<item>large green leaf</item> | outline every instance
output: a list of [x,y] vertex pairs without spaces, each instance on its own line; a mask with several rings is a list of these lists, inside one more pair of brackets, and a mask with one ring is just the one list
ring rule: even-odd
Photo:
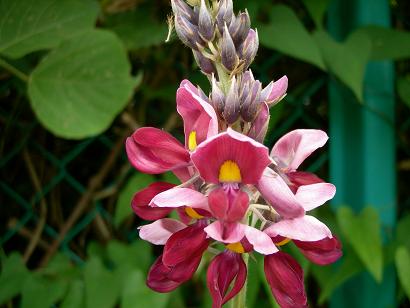
[[410,32],[399,31],[392,29],[384,28],[380,26],[367,26],[356,31],[363,33],[370,38],[372,43],[371,54],[371,59],[376,60],[397,59],[410,58]]
[[410,239],[409,235],[410,225],[410,214],[408,214],[400,219],[397,225],[396,233],[396,237],[397,243],[400,245],[404,245],[410,252]]
[[340,227],[347,240],[348,240],[364,265],[372,275],[376,281],[380,282],[382,278],[383,263],[383,259],[381,239],[381,226],[379,216],[375,209],[368,207],[362,210],[362,211],[359,215],[355,215],[350,208],[342,207],[337,211],[337,219]]
[[25,281],[30,275],[29,271],[26,268],[22,259],[20,255],[16,253],[12,253],[9,257],[2,260],[1,265],[2,271],[0,277],[0,305],[3,304],[21,292],[22,287]]
[[85,291],[84,282],[81,280],[73,280],[68,289],[68,291],[60,307],[63,308],[84,308],[85,306]]
[[258,26],[258,32],[261,44],[267,47],[281,51],[283,53],[310,63],[322,69],[326,69],[319,50],[312,37],[295,14],[289,7],[282,5],[274,5],[270,12],[270,22],[267,24],[262,24]]
[[155,178],[151,175],[140,173],[135,173],[128,181],[126,185],[121,189],[116,206],[114,220],[115,225],[119,225],[123,220],[132,214],[131,203],[132,198],[135,193],[155,181]]
[[302,0],[302,1],[307,9],[312,18],[315,23],[317,28],[322,29],[323,17],[327,9],[329,4],[329,0]]
[[120,267],[122,265],[126,265],[140,270],[145,273],[148,272],[149,267],[152,263],[152,247],[149,243],[145,241],[138,240],[134,242],[129,244],[125,244],[117,241],[110,241],[107,247],[107,255],[111,262],[113,262],[116,267]]
[[371,44],[370,40],[367,35],[361,32],[355,32],[349,36],[347,40],[343,43],[336,42],[325,31],[316,31],[314,36],[319,47],[326,65],[330,71],[351,89],[360,102],[363,100],[363,82],[365,69],[370,54]]
[[165,21],[157,21],[144,10],[139,10],[117,14],[108,17],[106,22],[108,28],[114,31],[123,41],[127,49],[136,49],[158,45],[164,42],[167,36],[167,26]]
[[410,78],[402,77],[397,80],[397,87],[398,93],[400,97],[407,105],[410,109]]
[[52,132],[58,136],[66,138],[78,139],[99,134],[109,126],[117,114],[123,109],[131,95],[135,82],[130,75],[130,66],[124,49],[119,39],[109,31],[92,30],[64,42],[47,56],[43,60],[33,72],[30,77],[28,90],[34,112],[42,124]]
[[118,278],[118,276],[106,269],[98,258],[92,257],[87,263],[84,272],[86,307],[91,308],[97,307],[100,308],[109,308],[113,307],[119,297],[120,291],[122,285]]
[[0,54],[14,58],[18,58],[28,53],[39,50],[55,47],[63,40],[93,27],[98,13],[98,4],[94,1],[72,0],[0,0]]
[[396,261],[397,273],[402,286],[408,298],[410,299],[410,254],[408,248],[407,250],[405,246],[401,246],[397,249],[396,253],[395,260]]

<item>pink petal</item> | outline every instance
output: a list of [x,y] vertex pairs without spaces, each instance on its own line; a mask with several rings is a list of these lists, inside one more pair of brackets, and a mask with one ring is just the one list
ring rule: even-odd
[[288,133],[279,139],[272,149],[271,156],[281,164],[285,165],[288,171],[295,171],[299,166],[312,152],[321,147],[327,142],[328,138],[327,134],[321,130],[309,129],[298,129]]
[[[241,255],[227,251],[226,251],[214,257],[208,267],[207,276],[207,286],[211,294],[213,301],[212,308],[221,308],[223,304],[224,304],[240,292],[246,280],[247,272],[246,266]],[[227,293],[232,282],[233,284],[232,289]]]
[[131,204],[133,211],[140,217],[146,220],[156,220],[165,217],[174,209],[170,208],[154,208],[149,206],[149,203],[153,197],[160,193],[169,189],[173,188],[175,185],[169,183],[161,182],[156,182],[151,184],[146,188],[136,193],[133,198]]
[[196,135],[196,143],[199,144],[208,138],[217,134],[218,132],[218,123],[217,116],[214,109],[198,95],[198,91],[189,81],[185,80],[181,83],[180,87],[177,91],[177,110],[183,119],[184,123],[185,141],[186,148],[188,145],[189,136],[191,132],[195,131]]
[[328,227],[313,216],[306,215],[304,216],[292,219],[285,219],[275,223],[263,231],[271,237],[275,237],[279,235],[289,239],[309,242],[316,241],[323,239],[327,237],[331,238],[332,236],[331,232]]
[[195,152],[192,153],[191,158],[201,176],[206,182],[213,183],[219,183],[219,174],[222,164],[227,161],[232,161],[236,163],[240,170],[242,181],[245,184],[255,184],[260,178],[264,169],[270,164],[267,148],[263,145],[244,135],[234,131],[228,127],[227,132],[221,133],[205,141],[198,146]]
[[196,223],[185,228],[173,234],[168,240],[165,245],[162,260],[165,265],[170,266],[174,266],[179,263],[183,262],[188,259],[195,255],[203,253],[207,248],[209,244],[209,241],[204,230],[204,225],[200,223]]
[[173,137],[169,134],[159,129],[150,127],[144,127],[135,131],[131,137],[127,138],[126,143],[126,151],[130,162],[134,167],[142,172],[152,174],[156,174],[188,165],[190,159],[188,151],[180,144],[178,140]]
[[269,108],[266,103],[262,103],[261,109],[260,110],[256,118],[253,123],[248,135],[250,137],[261,143],[263,143],[264,138],[265,138],[268,127],[270,117]]
[[246,226],[242,224],[238,223],[224,223],[220,221],[215,221],[204,229],[204,230],[208,235],[210,237],[217,241],[224,243],[233,243],[240,242],[243,237],[244,237],[245,233]]
[[280,176],[270,168],[266,168],[262,176],[257,185],[257,188],[260,192],[265,200],[283,217],[287,218],[291,218],[300,216],[304,214],[304,210],[302,206],[298,201],[293,193],[288,186]]
[[341,244],[339,240],[335,237],[331,238],[325,238],[321,240],[313,242],[309,242],[295,241],[294,242],[306,258],[315,263],[321,265],[325,265],[330,264],[338,260],[342,255]]
[[254,250],[262,254],[272,254],[278,251],[277,247],[274,244],[271,238],[265,233],[264,232],[252,227],[248,226],[247,226],[245,231],[245,235],[250,244],[252,244]]
[[329,200],[333,198],[336,192],[336,188],[333,184],[327,183],[319,183],[313,184],[308,185],[300,186],[296,193],[296,198],[302,205],[307,212],[323,204]]
[[163,192],[155,196],[150,202],[150,206],[163,207],[169,207],[176,208],[174,207],[188,206],[194,208],[203,209],[209,211],[208,200],[206,196],[199,192],[195,190],[188,188],[180,188],[176,187]]
[[272,83],[271,83],[263,90],[261,94],[265,101],[269,106],[272,106],[279,102],[282,97],[286,94],[288,86],[288,80],[287,76],[284,76]]
[[139,231],[140,238],[149,242],[156,245],[165,245],[165,244],[171,235],[187,227],[185,224],[177,220],[172,219],[168,218],[164,218],[156,221],[150,224],[140,227],[140,233]]
[[307,300],[304,285],[303,271],[299,264],[289,255],[281,251],[264,257],[264,270],[269,285],[274,296],[281,308],[307,307]]

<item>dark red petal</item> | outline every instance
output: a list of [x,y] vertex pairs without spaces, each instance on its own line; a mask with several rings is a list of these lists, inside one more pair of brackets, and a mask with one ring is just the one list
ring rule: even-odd
[[207,235],[204,231],[204,225],[201,223],[197,223],[192,225],[191,225],[186,228],[175,233],[170,237],[165,245],[164,249],[163,258],[162,257],[163,263],[167,266],[174,266],[179,263],[183,262],[188,259],[194,255],[201,254],[206,250],[209,244],[209,240],[207,239]]
[[330,264],[338,260],[342,255],[341,244],[339,240],[335,237],[331,238],[326,238],[318,241],[312,242],[307,242],[299,241],[295,240],[294,242],[306,258],[315,263],[321,265],[325,265]]
[[229,189],[229,186],[228,189],[220,188],[214,190],[209,194],[208,199],[209,206],[211,210],[214,217],[220,220],[223,220],[227,222],[237,222],[241,220],[244,216],[248,208],[249,203],[249,199],[248,194],[240,190],[236,189]]
[[299,264],[289,255],[280,251],[279,252],[265,256],[264,263],[264,271],[272,292],[279,305],[284,308],[307,307],[307,300],[304,287],[303,271]]
[[326,182],[314,174],[309,172],[298,171],[294,171],[294,172],[285,173],[291,183],[290,187],[295,194],[297,190],[300,186],[314,184],[318,183],[322,183]]
[[200,263],[202,257],[202,253],[196,255],[194,255],[189,258],[183,262],[179,263],[171,268],[170,272],[168,274],[168,278],[174,281],[182,283],[190,279],[196,271]]
[[165,208],[151,207],[148,205],[151,200],[154,196],[175,186],[176,185],[168,183],[162,182],[155,182],[150,185],[144,189],[136,193],[133,198],[131,204],[132,209],[137,215],[143,219],[148,220],[155,220],[160,219],[168,215],[174,208]]
[[[225,251],[214,258],[209,265],[207,273],[207,285],[213,300],[213,308],[219,308],[233,297],[240,292],[246,280],[247,272],[246,266],[240,254],[232,253],[234,252]],[[229,287],[233,282],[233,286],[230,292],[227,294]]]
[[151,267],[147,277],[146,283],[148,287],[158,292],[163,293],[169,292],[177,288],[182,282],[173,281],[168,278],[168,274],[170,270],[169,268],[165,266],[162,262],[162,254],[155,262]]

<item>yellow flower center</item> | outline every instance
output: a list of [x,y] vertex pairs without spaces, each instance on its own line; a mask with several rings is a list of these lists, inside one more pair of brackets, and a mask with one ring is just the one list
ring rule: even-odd
[[237,253],[241,253],[241,254],[245,252],[245,250],[243,246],[240,242],[235,242],[237,243],[231,243],[227,245],[226,244],[226,249],[227,248],[232,251]]
[[288,241],[289,243],[291,239],[287,238],[285,238],[285,239],[275,244],[275,245],[280,246],[282,246],[288,243]]
[[188,142],[188,147],[190,151],[192,151],[196,149],[197,145],[196,135],[196,131],[191,131],[189,135]]
[[222,182],[237,182],[235,183],[241,182],[242,179],[239,167],[235,162],[231,160],[226,160],[221,166],[219,172],[219,181]]
[[189,207],[185,207],[185,210],[186,214],[192,218],[197,219],[201,219],[205,217],[196,212],[193,208]]

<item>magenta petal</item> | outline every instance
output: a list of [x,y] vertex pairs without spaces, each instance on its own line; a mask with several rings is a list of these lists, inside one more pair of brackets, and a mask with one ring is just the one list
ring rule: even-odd
[[242,180],[240,181],[245,184],[255,184],[260,178],[264,169],[270,164],[267,148],[263,145],[244,135],[234,131],[228,127],[227,132],[221,133],[205,141],[198,146],[195,152],[192,153],[191,158],[201,176],[206,182],[213,183],[219,183],[219,174],[222,164],[227,161],[231,161],[237,164],[240,170]]
[[244,237],[245,233],[246,226],[242,224],[238,223],[232,223],[217,221],[215,221],[204,229],[204,230],[208,235],[210,237],[217,241],[224,243],[233,243],[240,242],[243,237]]
[[139,234],[142,239],[156,245],[165,245],[165,244],[171,235],[187,227],[185,224],[177,220],[168,218],[164,218],[156,221],[150,224],[143,226],[139,228],[140,230]]
[[269,108],[266,103],[262,103],[261,109],[260,110],[256,118],[253,123],[249,132],[248,135],[250,137],[261,143],[262,143],[265,138],[265,137],[268,127],[270,117]]
[[272,292],[279,305],[284,308],[307,307],[307,300],[304,287],[303,271],[299,264],[289,255],[281,251],[274,254],[265,256],[264,261],[264,269],[266,277]]
[[321,130],[309,129],[298,129],[288,133],[279,139],[274,146],[271,152],[271,156],[281,164],[285,165],[288,171],[295,171],[299,166],[312,152],[321,147],[327,142],[328,138],[327,134]]
[[194,255],[201,254],[206,250],[209,244],[206,234],[201,223],[196,223],[185,228],[173,234],[168,240],[165,245],[162,259],[164,264],[168,266],[173,266],[190,258]]
[[265,233],[264,232],[252,227],[248,226],[247,226],[245,231],[245,235],[250,244],[252,244],[254,250],[262,254],[269,255],[267,254],[272,254],[278,251],[277,247],[274,244],[271,238]]
[[[221,308],[223,304],[224,304],[240,292],[246,280],[247,272],[246,266],[241,255],[227,251],[225,251],[214,258],[208,266],[207,277],[207,286],[211,294],[213,301],[212,308]],[[233,284],[232,289],[227,294],[229,287]]]
[[178,287],[182,283],[171,280],[167,277],[170,270],[170,268],[165,266],[162,262],[162,255],[157,258],[157,259],[150,269],[148,274],[146,283],[148,287],[157,292],[163,293],[170,292]]
[[206,196],[199,192],[195,190],[187,188],[173,188],[157,195],[151,200],[150,205],[155,207],[175,207],[188,206],[194,208],[203,209],[209,211],[208,200]]
[[300,186],[296,193],[296,198],[302,205],[307,212],[323,204],[329,200],[333,198],[336,192],[336,188],[333,184],[327,183],[319,183],[313,184],[308,185]]
[[342,255],[341,244],[339,240],[335,237],[331,238],[325,238],[321,240],[313,242],[309,242],[295,241],[294,242],[306,258],[315,263],[321,265],[325,265],[330,264],[338,260]]
[[154,174],[162,173],[166,171],[185,166],[189,163],[190,159],[188,151],[181,145],[179,141],[166,132],[156,128],[148,127],[144,127],[135,131],[131,137],[127,138],[126,143],[126,150],[130,163],[137,169],[145,173]]
[[[209,194],[208,199],[209,207],[214,217],[220,220],[228,222],[236,222],[241,220],[244,216],[248,208],[249,203],[249,199],[248,194],[240,190],[235,190],[227,192],[222,188],[219,188],[214,190]],[[228,197],[228,194],[233,195]]]
[[304,210],[302,206],[298,201],[293,193],[288,186],[280,176],[270,168],[266,168],[262,176],[257,185],[257,189],[259,190],[263,197],[282,217],[289,218],[298,217],[304,215]]
[[327,237],[332,238],[332,234],[328,227],[313,216],[306,215],[304,216],[292,219],[285,219],[273,224],[263,231],[273,238],[279,235],[290,239],[309,242],[316,241],[323,239]]
[[218,123],[217,116],[214,109],[198,95],[198,90],[188,81],[186,80],[181,83],[181,87],[177,91],[177,110],[183,119],[184,123],[185,142],[186,147],[188,147],[189,141],[189,136],[191,132],[195,131],[196,135],[196,143],[199,144],[208,138],[217,134],[218,132]]
[[131,205],[134,212],[140,217],[146,220],[156,220],[164,217],[168,215],[174,208],[156,208],[149,206],[151,199],[158,194],[169,189],[173,188],[175,185],[169,183],[161,182],[156,182],[151,184],[147,187],[140,191],[135,194],[132,200]]

